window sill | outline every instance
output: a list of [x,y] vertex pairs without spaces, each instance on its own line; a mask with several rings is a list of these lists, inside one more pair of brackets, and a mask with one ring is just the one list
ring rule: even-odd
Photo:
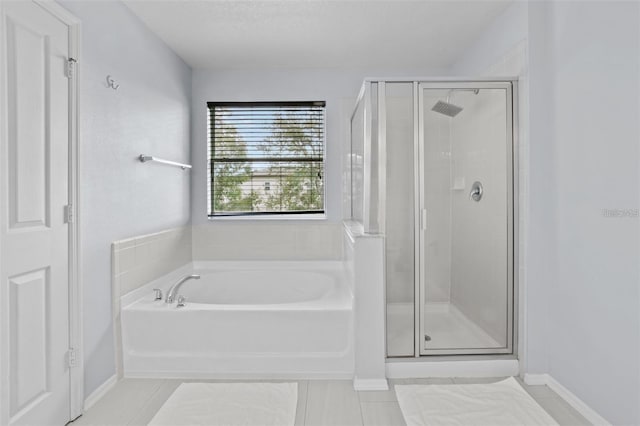
[[326,221],[327,217],[326,213],[324,214],[309,214],[287,215],[268,215],[226,216],[220,216],[208,217],[208,221],[212,222],[241,221],[254,221],[258,222],[265,221],[281,221],[285,222],[308,221]]

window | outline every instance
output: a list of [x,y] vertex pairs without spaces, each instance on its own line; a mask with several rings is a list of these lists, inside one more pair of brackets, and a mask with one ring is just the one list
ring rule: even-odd
[[324,149],[325,127],[325,102],[208,102],[209,124],[208,213],[209,217],[241,215],[286,214],[324,214]]

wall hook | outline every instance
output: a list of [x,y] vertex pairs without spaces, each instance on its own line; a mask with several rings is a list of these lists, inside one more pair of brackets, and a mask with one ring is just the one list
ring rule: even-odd
[[118,89],[120,85],[115,83],[115,80],[109,75],[108,74],[106,78],[107,86],[109,88],[113,88],[111,89],[116,90]]

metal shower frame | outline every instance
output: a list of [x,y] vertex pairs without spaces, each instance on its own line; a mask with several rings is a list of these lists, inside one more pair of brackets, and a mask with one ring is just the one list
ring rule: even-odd
[[[385,233],[386,173],[386,107],[385,96],[387,83],[411,83],[413,87],[414,161],[414,251],[415,255],[414,276],[414,358],[446,356],[447,360],[454,356],[489,358],[518,358],[520,313],[519,280],[519,189],[518,172],[519,168],[518,79],[512,77],[498,78],[368,78],[364,80],[351,116],[352,121],[359,104],[364,101],[364,139],[363,182],[364,186],[363,203],[363,227],[365,233]],[[424,313],[420,306],[424,293],[424,260],[422,255],[423,237],[420,228],[421,212],[424,205],[421,176],[424,176],[424,162],[419,160],[423,157],[423,129],[422,98],[424,89],[488,89],[498,88],[507,90],[507,111],[510,116],[507,153],[510,158],[508,174],[508,255],[508,341],[505,348],[459,349],[422,350],[422,337],[424,333]],[[373,119],[372,90],[375,86],[377,102],[376,102],[378,158],[377,174],[378,178],[377,205],[374,207],[378,214],[377,220],[370,215],[371,182],[373,173],[371,137]],[[354,187],[351,180],[350,191]]]

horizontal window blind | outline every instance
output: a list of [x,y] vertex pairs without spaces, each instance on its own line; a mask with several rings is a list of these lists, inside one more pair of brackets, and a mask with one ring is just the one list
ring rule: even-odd
[[209,116],[209,216],[279,214],[324,213],[324,175],[325,102],[208,102]]

